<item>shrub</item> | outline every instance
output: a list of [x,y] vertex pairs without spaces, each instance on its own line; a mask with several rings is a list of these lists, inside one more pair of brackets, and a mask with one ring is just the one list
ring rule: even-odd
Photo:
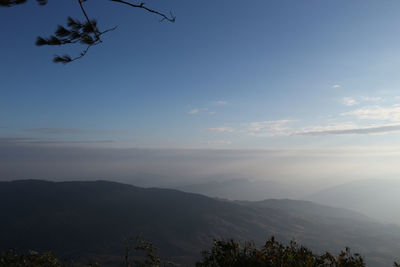
[[215,240],[213,246],[209,252],[204,250],[202,260],[196,264],[196,267],[244,267],[248,266],[255,267],[320,267],[324,266],[341,267],[364,267],[365,263],[362,257],[358,254],[352,254],[349,248],[342,252],[336,257],[329,253],[325,253],[320,255],[314,253],[310,250],[293,242],[289,245],[285,246],[278,242],[273,237],[260,248],[258,248],[251,242],[247,242],[242,246],[237,242],[231,239],[226,241],[222,240]]

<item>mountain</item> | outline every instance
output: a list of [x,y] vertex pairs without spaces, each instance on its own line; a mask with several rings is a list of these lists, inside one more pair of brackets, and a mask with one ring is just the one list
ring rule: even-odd
[[384,222],[400,224],[400,180],[361,180],[329,188],[316,193],[306,198],[307,199],[318,203],[336,207],[343,207],[357,211]]
[[194,184],[177,187],[175,188],[186,192],[197,193],[212,197],[222,198],[232,200],[242,200],[257,201],[274,198],[291,198],[296,197],[294,193],[288,189],[288,187],[276,182],[272,181],[254,180],[254,181],[246,179],[228,179],[230,180],[218,181],[214,181],[198,184]]
[[213,238],[234,238],[241,241],[252,240],[260,245],[273,234],[279,241],[288,242],[293,239],[317,252],[329,251],[335,253],[348,246],[365,256],[370,266],[390,266],[396,256],[400,254],[400,228],[392,225],[383,225],[364,216],[347,210],[318,205],[307,201],[281,200],[269,200],[257,202],[235,202],[215,199],[200,195],[167,189],[143,188],[112,182],[101,181],[91,182],[50,182],[33,180],[0,182],[0,250],[11,248],[21,249],[52,250],[61,257],[81,260],[96,259],[105,265],[114,265],[121,260],[124,252],[123,239],[141,234],[145,238],[151,240],[158,247],[162,257],[178,262],[191,264],[199,258],[201,250],[210,248]]

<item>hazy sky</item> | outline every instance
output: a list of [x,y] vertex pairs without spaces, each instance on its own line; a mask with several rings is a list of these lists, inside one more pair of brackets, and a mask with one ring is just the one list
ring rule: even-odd
[[[104,37],[104,42],[91,50],[82,60],[66,65],[55,65],[51,61],[53,54],[79,53],[79,50],[57,47],[35,47],[34,42],[37,35],[50,35],[58,24],[64,24],[68,15],[82,18],[77,2],[52,0],[46,7],[39,7],[34,0],[18,7],[0,9],[1,38],[0,49],[0,142],[20,152],[17,148],[32,144],[44,146],[49,145],[83,147],[139,148],[278,149],[276,151],[328,151],[339,146],[343,154],[366,150],[387,157],[387,162],[373,156],[366,161],[360,154],[348,161],[340,160],[325,170],[321,164],[319,172],[308,170],[311,176],[339,169],[347,170],[347,176],[357,173],[384,175],[387,167],[379,164],[397,161],[390,150],[400,146],[400,35],[397,30],[400,25],[400,1],[396,0],[278,0],[258,0],[247,2],[233,0],[209,1],[166,0],[146,1],[147,5],[167,13],[171,10],[177,17],[176,23],[160,22],[158,17],[139,10],[104,1],[86,1],[87,11],[91,17],[96,17],[103,28],[119,25],[118,29]],[[302,159],[302,166],[313,166],[314,157]],[[389,166],[392,177],[400,172],[393,164]],[[367,171],[361,167],[367,165],[375,171]],[[294,174],[301,170],[294,167]],[[6,176],[17,176],[11,172]],[[286,164],[295,162],[287,159]]]

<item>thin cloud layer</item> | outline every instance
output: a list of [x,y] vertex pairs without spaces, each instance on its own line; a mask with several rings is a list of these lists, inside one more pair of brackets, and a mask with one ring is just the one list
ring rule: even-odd
[[218,127],[216,128],[208,128],[207,130],[211,132],[224,133],[231,133],[235,131],[233,128],[229,127]]
[[360,98],[362,99],[360,100],[367,102],[383,102],[385,99],[381,97],[374,97],[368,96],[364,96]]
[[399,122],[400,120],[400,106],[394,105],[396,106],[386,107],[377,106],[361,108],[356,110],[344,113],[341,115],[351,115],[357,117],[358,119],[365,120],[385,120],[395,122]]
[[82,129],[74,128],[53,128],[47,127],[45,128],[32,128],[26,129],[26,131],[33,132],[35,132],[43,134],[76,134],[85,133],[86,131]]
[[206,142],[206,144],[213,145],[228,145],[232,144],[232,141],[226,140],[212,140],[214,141],[210,141]]
[[34,138],[24,137],[19,138],[9,137],[0,137],[0,144],[9,144],[7,143],[13,144],[17,144],[31,142],[37,141],[38,140]]
[[[366,103],[390,103],[393,105],[385,106],[378,105],[370,106],[366,106],[332,116],[325,117],[327,121],[320,121],[325,116],[316,116],[315,120],[308,123],[300,120],[272,120],[232,124],[236,131],[229,130],[225,127],[215,128],[209,128],[208,131],[221,133],[234,132],[238,135],[245,136],[264,137],[317,136],[354,135],[373,135],[390,133],[400,131],[400,124],[396,124],[400,121],[400,104],[393,104],[396,98],[390,99],[378,96],[363,96],[361,97],[343,97],[340,102],[349,107]],[[339,88],[340,84],[334,87]],[[319,123],[312,123],[319,120]]]
[[341,101],[343,105],[349,106],[353,106],[358,104],[358,102],[354,99],[350,97],[343,97]]
[[216,106],[221,106],[229,104],[227,103],[229,102],[222,100],[218,100],[220,101],[215,101],[211,103]]
[[341,135],[345,135],[364,134],[364,135],[371,134],[385,134],[391,132],[400,131],[400,123],[395,125],[384,125],[376,126],[356,127],[358,126],[353,127],[349,127],[345,125],[336,127],[336,129],[332,129],[332,127],[328,127],[324,130],[308,130],[303,131],[295,132],[289,135],[315,136]]
[[259,137],[285,136],[287,135],[288,125],[291,121],[289,120],[275,120],[273,121],[269,121],[253,122],[248,125],[247,129],[246,129],[249,135]]
[[8,137],[0,137],[0,144],[10,144],[17,145],[15,144],[28,145],[59,145],[88,144],[97,144],[116,143],[120,141],[118,140],[111,139],[95,140],[53,140],[30,137],[22,137],[18,138]]
[[189,111],[188,114],[193,115],[200,113],[199,112],[199,110],[197,109],[193,109]]
[[209,105],[213,106],[213,108],[221,107],[227,105],[228,103],[227,101],[223,100],[219,100],[217,101],[209,102],[208,104],[201,108],[194,108],[189,111],[188,114],[193,115],[203,113],[205,113],[209,115],[213,115],[217,113],[208,107]]
[[219,128],[210,128],[209,131],[220,133],[230,133],[234,132],[240,134],[256,137],[276,137],[305,136],[327,136],[350,135],[362,135],[385,134],[400,131],[400,124],[368,125],[359,125],[352,123],[346,123],[327,125],[305,127],[300,129],[290,126],[291,121],[287,120],[283,120],[279,121],[274,121],[254,122],[249,124],[240,130],[234,131],[234,129],[221,127]]

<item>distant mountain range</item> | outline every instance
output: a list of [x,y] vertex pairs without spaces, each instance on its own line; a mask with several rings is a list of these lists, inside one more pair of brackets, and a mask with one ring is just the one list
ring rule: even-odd
[[365,180],[352,182],[326,189],[316,193],[306,198],[307,199],[318,203],[336,207],[348,208],[360,212],[378,220],[389,223],[395,223],[400,225],[400,180],[383,180]]
[[347,210],[318,205],[307,201],[281,200],[268,200],[257,202],[219,200],[201,195],[168,189],[150,188],[146,189],[118,183],[102,181],[90,182],[50,182],[33,180],[0,182],[0,250],[11,248],[21,249],[52,250],[62,257],[83,260],[95,258],[106,265],[114,264],[122,259],[123,251],[123,239],[141,234],[145,238],[153,241],[163,257],[178,262],[191,264],[199,259],[201,250],[211,247],[213,238],[234,238],[241,241],[252,240],[260,245],[273,234],[279,241],[288,242],[293,239],[317,252],[329,251],[335,253],[347,246],[366,257],[369,266],[391,266],[396,256],[400,255],[400,227],[378,223],[360,214]]
[[268,199],[280,199],[284,198],[297,199],[302,199],[329,206],[350,209],[361,213],[385,223],[394,223],[400,225],[400,180],[367,180],[355,181],[341,185],[328,188],[306,196],[300,194],[294,189],[275,181],[271,181],[240,179],[228,179],[221,181],[213,181],[176,187],[174,188],[187,192],[202,194],[207,196],[231,200],[237,200],[258,201]]
[[229,180],[217,181],[211,181],[198,184],[194,184],[176,187],[175,188],[186,192],[197,193],[212,197],[222,198],[232,200],[242,200],[257,201],[275,198],[295,198],[296,194],[286,186],[274,181],[270,181],[242,179],[227,179]]

